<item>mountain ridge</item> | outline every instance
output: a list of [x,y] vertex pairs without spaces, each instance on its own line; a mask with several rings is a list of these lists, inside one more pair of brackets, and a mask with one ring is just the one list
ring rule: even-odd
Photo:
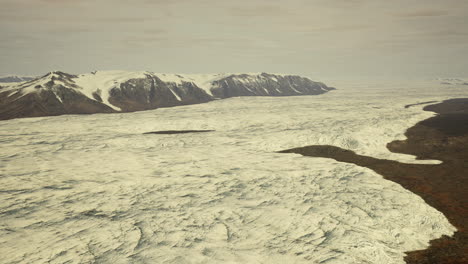
[[324,84],[296,75],[285,75],[264,73],[248,74],[177,74],[155,73],[147,71],[134,72],[126,71],[95,71],[90,73],[77,75],[58,71],[52,71],[38,78],[18,83],[0,84],[0,120],[22,117],[28,117],[49,116],[65,114],[85,114],[98,113],[129,112],[176,106],[209,102],[213,100],[241,96],[286,96],[315,95],[322,94],[335,89]]
[[13,75],[9,75],[7,76],[0,76],[0,84],[3,83],[11,83],[20,82],[29,81],[34,79],[38,77],[28,76],[21,76]]

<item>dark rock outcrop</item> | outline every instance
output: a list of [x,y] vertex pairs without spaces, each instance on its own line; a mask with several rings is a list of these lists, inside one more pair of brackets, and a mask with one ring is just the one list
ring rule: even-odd
[[106,105],[90,99],[82,94],[59,85],[53,88],[53,90],[42,90],[35,93],[29,93],[24,95],[20,93],[16,93],[10,96],[8,92],[0,92],[0,120],[27,117],[53,116],[67,114],[81,114],[104,113],[111,113],[116,112],[115,110]]
[[180,84],[164,82],[155,76],[147,75],[146,78],[136,79],[132,79],[120,84],[120,87],[111,89],[109,93],[109,102],[113,105],[118,107],[124,112],[128,112],[153,109],[163,107],[167,107],[203,103],[213,100],[213,98],[204,91],[192,83],[188,82],[183,82]]
[[240,96],[284,96],[307,95],[313,95],[322,94],[334,89],[329,87],[322,83],[312,81],[306,78],[298,76],[283,76],[263,73],[259,75],[249,75],[245,74],[239,75],[233,75],[213,82],[213,87],[211,90],[214,96],[220,98],[226,98]]

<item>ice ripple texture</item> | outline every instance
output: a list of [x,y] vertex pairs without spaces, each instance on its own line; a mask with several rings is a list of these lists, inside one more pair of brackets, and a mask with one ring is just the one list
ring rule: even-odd
[[[335,85],[342,89],[320,96],[288,97],[282,98],[254,97],[234,98],[198,105],[161,109],[136,113],[49,117],[11,120],[0,122],[0,262],[5,263],[403,263],[404,252],[425,248],[430,240],[453,233],[454,229],[442,214],[429,206],[419,197],[368,169],[328,159],[303,157],[295,154],[279,154],[274,151],[314,144],[329,144],[350,149],[358,153],[407,162],[438,162],[434,161],[417,161],[411,156],[392,153],[385,148],[386,143],[396,139],[403,139],[406,128],[434,114],[421,111],[422,105],[404,109],[404,104],[466,96],[466,88],[404,83],[388,85],[369,84]],[[214,129],[212,133],[170,135],[142,135],[151,130]]]

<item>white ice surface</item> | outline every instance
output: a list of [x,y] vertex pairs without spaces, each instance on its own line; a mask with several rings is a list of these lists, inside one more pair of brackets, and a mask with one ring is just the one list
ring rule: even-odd
[[[244,97],[219,100],[204,104],[160,109],[144,112],[18,119],[0,122],[0,262],[7,263],[162,263],[403,263],[404,252],[425,248],[430,240],[455,231],[442,214],[429,206],[419,197],[368,169],[328,159],[303,157],[295,154],[279,154],[274,151],[314,144],[330,144],[350,149],[360,154],[415,163],[413,156],[390,153],[384,144],[396,139],[403,139],[405,130],[417,122],[433,115],[416,106],[405,109],[403,105],[421,102],[468,96],[468,89],[423,83],[377,84],[353,84],[336,82],[329,84],[340,89],[318,96],[286,97]],[[174,129],[215,129],[212,133],[169,135],[142,135],[143,132]]]

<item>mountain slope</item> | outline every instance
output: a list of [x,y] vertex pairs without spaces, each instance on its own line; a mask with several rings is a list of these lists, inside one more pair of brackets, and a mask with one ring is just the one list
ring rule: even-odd
[[65,114],[81,114],[123,112],[128,112],[183,105],[202,103],[217,99],[221,99],[238,96],[279,96],[312,95],[321,94],[334,89],[300,76],[267,74],[211,74],[197,75],[163,74],[148,72],[103,71],[77,75],[56,71],[38,78],[17,84],[7,84],[0,87],[0,119],[9,119],[21,117],[28,117],[49,116]]
[[278,75],[263,73],[258,75],[250,75],[246,74],[236,75],[231,75],[213,82],[213,87],[211,90],[214,95],[219,98],[225,98],[239,96],[283,96],[306,95],[314,95],[324,93],[331,89],[324,84],[312,81],[306,78],[298,76]]

